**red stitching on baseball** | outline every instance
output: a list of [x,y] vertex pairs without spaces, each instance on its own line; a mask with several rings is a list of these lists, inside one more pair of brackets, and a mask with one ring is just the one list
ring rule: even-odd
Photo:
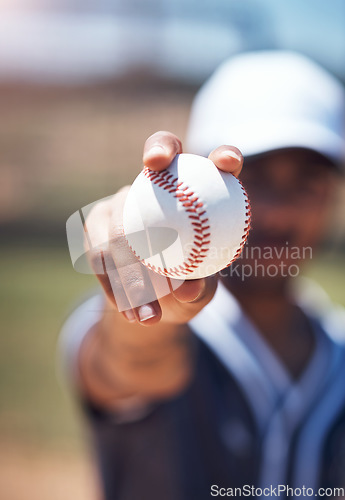
[[241,242],[239,246],[234,255],[234,256],[226,266],[227,267],[229,267],[241,254],[243,250],[244,246],[247,241],[249,233],[251,226],[251,208],[249,199],[246,191],[242,183],[239,179],[237,179],[240,184],[242,190],[244,194],[246,204],[245,209],[246,207],[246,215],[247,219],[245,221],[244,233],[242,237]]
[[[148,268],[166,276],[176,277],[185,276],[192,272],[202,263],[206,256],[209,249],[207,245],[210,245],[210,227],[208,217],[203,217],[206,213],[205,209],[201,210],[203,204],[198,197],[189,187],[184,185],[183,181],[177,182],[179,180],[165,170],[161,172],[155,172],[145,167],[143,170],[144,175],[152,182],[172,194],[183,206],[190,220],[194,235],[194,239],[190,254],[186,260],[177,268],[162,269],[148,263],[144,263]],[[132,247],[129,245],[134,254],[143,262]]]

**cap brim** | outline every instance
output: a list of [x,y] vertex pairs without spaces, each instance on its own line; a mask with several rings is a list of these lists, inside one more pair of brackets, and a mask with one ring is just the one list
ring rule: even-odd
[[321,154],[331,161],[335,165],[340,167],[345,157],[345,141],[340,137],[325,127],[308,122],[266,122],[255,123],[239,125],[228,130],[226,134],[226,138],[225,143],[234,145],[239,148],[244,156],[250,156],[278,149],[293,148],[293,147],[310,149]]

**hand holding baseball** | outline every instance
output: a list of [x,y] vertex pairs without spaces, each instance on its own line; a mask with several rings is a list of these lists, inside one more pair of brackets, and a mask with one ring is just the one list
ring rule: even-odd
[[[171,273],[161,276],[140,261],[128,244],[128,235],[123,229],[124,209],[130,188],[124,188],[109,201],[98,204],[90,214],[86,222],[87,230],[94,240],[103,241],[108,240],[109,244],[101,250],[107,273],[97,275],[108,297],[127,320],[149,326],[162,319],[170,323],[185,323],[201,310],[212,299],[216,286],[215,277],[193,279],[199,275],[193,273],[186,282],[184,274],[176,275],[177,281]],[[157,132],[145,142],[143,161],[145,166],[154,176],[165,170],[182,151],[182,146],[177,137],[168,132]],[[221,171],[230,173],[237,177],[242,169],[242,155],[235,147],[222,146],[210,153],[209,158]],[[247,200],[244,195],[243,200],[244,205],[240,207],[239,212],[243,212],[241,238],[248,228],[248,217],[245,212]],[[91,257],[91,264],[98,259],[100,250],[96,250]],[[241,239],[234,245],[241,249]],[[239,196],[243,195],[242,191],[238,190]],[[169,285],[169,290],[162,292]],[[200,224],[199,219],[194,225]],[[187,203],[192,198],[187,198]]]

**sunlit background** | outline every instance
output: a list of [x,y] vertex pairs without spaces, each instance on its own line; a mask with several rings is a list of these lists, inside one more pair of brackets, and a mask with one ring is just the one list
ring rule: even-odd
[[[168,129],[184,138],[191,101],[197,89],[224,58],[243,51],[270,48],[296,49],[312,57],[345,82],[345,0],[284,0],[74,0],[0,0],[0,224],[1,238],[0,261],[1,274],[0,401],[0,498],[6,500],[90,500],[96,497],[96,481],[75,408],[56,377],[55,351],[59,329],[68,312],[96,283],[92,277],[75,273],[70,263],[65,234],[65,220],[77,209],[114,192],[125,183],[130,183],[140,168],[142,144],[147,136],[159,129]],[[309,265],[305,272],[321,283],[333,299],[345,305],[345,191],[343,187],[337,201],[339,215],[332,226],[324,252]]]

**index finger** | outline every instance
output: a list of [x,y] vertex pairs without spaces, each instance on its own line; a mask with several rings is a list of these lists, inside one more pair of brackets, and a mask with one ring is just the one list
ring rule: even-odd
[[209,159],[221,170],[232,173],[236,177],[238,177],[242,169],[243,163],[243,158],[242,154],[239,149],[233,146],[223,145],[210,152]]
[[182,145],[177,136],[167,131],[159,131],[149,137],[146,141],[144,146],[143,161],[145,166],[152,170],[160,171],[168,167],[176,155],[182,152]]

